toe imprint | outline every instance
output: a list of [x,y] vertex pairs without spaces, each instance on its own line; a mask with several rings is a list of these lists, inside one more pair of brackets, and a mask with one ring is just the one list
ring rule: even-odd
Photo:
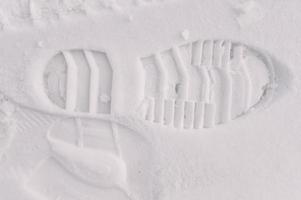
[[147,110],[143,115],[147,121],[177,128],[183,128],[187,129],[192,128],[209,128],[218,124],[222,124],[234,119],[245,114],[261,103],[269,96],[267,90],[271,89],[274,79],[272,66],[264,55],[240,43],[222,40],[201,40],[175,47],[161,52],[157,52],[150,56],[140,58],[145,72],[145,100],[147,103]]

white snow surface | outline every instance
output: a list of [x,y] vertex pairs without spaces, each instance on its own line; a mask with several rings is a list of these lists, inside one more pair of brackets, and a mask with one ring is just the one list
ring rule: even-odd
[[[94,200],[98,199],[119,200],[231,200],[235,199],[250,200],[299,200],[301,196],[301,62],[301,0],[284,1],[278,0],[47,0],[0,0],[0,200]],[[262,106],[254,106],[240,117],[207,129],[180,129],[147,122],[140,117],[140,108],[144,101],[144,75],[141,59],[177,46],[200,40],[227,40],[243,44],[252,50],[269,57],[274,66],[275,82],[266,86],[272,88],[274,93],[271,100]],[[90,111],[81,113],[76,108],[71,112],[60,109],[49,100],[44,90],[44,70],[54,56],[72,54],[76,58],[89,54],[95,57],[82,64],[92,66],[94,62],[112,66],[113,84],[100,89],[101,114]],[[61,151],[71,155],[71,151],[78,152],[63,161],[64,166],[53,155],[47,134],[59,141]],[[56,79],[56,71],[53,79],[48,82],[57,83],[64,92],[65,87],[60,81],[65,80],[64,73],[58,73],[61,78]],[[78,79],[80,88],[85,84],[92,88],[85,79]],[[101,182],[99,187],[84,181],[90,178],[94,182]],[[64,66],[59,57],[55,67]],[[260,70],[258,80],[266,81]],[[110,181],[110,187],[104,187],[106,180]],[[113,91],[111,95],[105,93],[108,88]],[[257,92],[263,91],[267,88],[259,88]],[[104,77],[100,74],[94,80]],[[56,127],[50,134],[50,127]],[[76,98],[86,97],[79,94]],[[96,156],[101,151],[100,157]]]

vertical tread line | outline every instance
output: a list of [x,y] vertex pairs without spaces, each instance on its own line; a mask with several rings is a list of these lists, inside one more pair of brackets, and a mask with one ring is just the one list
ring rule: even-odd
[[165,108],[164,112],[165,110],[164,119],[165,119],[164,122],[165,125],[172,125],[174,123],[175,107],[175,100],[173,99],[165,99]]
[[166,70],[164,66],[164,63],[160,54],[155,54],[155,61],[159,74],[159,89],[158,87],[159,96],[166,98],[167,94],[167,89],[168,85],[167,80],[168,82],[168,75]]
[[248,69],[244,60],[243,55],[244,48],[243,46],[239,47],[241,48],[240,52],[241,66],[242,75],[245,81],[245,96],[246,94],[244,105],[244,110],[243,112],[247,111],[252,105],[251,106],[252,90],[253,90],[252,85],[252,80],[250,76],[250,73]]
[[67,78],[66,97],[66,109],[69,111],[73,111],[76,109],[77,89],[77,78],[78,74],[77,69],[77,65],[75,61],[71,52],[67,51],[63,51],[62,53],[66,61],[67,69]]
[[181,99],[176,99],[175,101],[175,105],[174,122],[174,127],[179,128],[183,128],[184,122],[185,101]]
[[192,46],[192,51],[191,62],[192,66],[200,66],[202,62],[202,57],[203,41],[201,40],[197,40],[199,41],[194,42]]
[[220,71],[222,75],[223,85],[223,99],[221,109],[221,117],[222,123],[226,122],[230,120],[231,120],[232,112],[231,113],[232,109],[233,94],[233,84],[232,77],[230,69],[230,63],[232,47],[232,43],[229,41],[224,41],[224,50],[222,58],[222,63]]
[[164,120],[164,100],[167,96],[167,89],[168,85],[167,80],[168,82],[168,76],[164,65],[160,54],[155,54],[155,61],[159,74],[159,84],[158,89],[159,95],[156,97],[155,102],[155,122],[162,124]]
[[98,105],[99,87],[99,75],[100,71],[95,59],[93,52],[85,50],[84,49],[84,54],[88,64],[90,71],[90,76],[89,101],[89,112],[92,113],[97,113],[98,109]]
[[194,128],[196,129],[203,128],[204,120],[204,106],[205,106],[204,102],[197,102],[195,103],[194,120]]
[[194,117],[195,107],[195,103],[192,101],[186,101],[185,104],[185,111],[184,116],[185,114],[184,124],[184,128],[189,129],[193,128],[194,122]]
[[180,99],[185,99],[185,101],[188,97],[189,79],[188,71],[186,67],[185,66],[184,61],[181,55],[178,47],[174,47],[173,49],[172,47],[172,52],[174,59],[176,63],[177,69],[178,72],[180,77],[180,81],[179,96]]
[[216,105],[211,103],[205,103],[205,109],[204,124],[204,128],[210,128],[214,126],[215,124],[215,119],[216,109]]

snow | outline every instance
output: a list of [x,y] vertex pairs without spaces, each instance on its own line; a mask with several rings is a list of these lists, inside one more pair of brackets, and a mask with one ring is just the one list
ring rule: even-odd
[[[65,0],[61,1],[27,0],[0,0],[0,154],[0,199],[13,200],[106,199],[156,200],[205,199],[219,200],[246,199],[300,200],[301,196],[300,185],[301,158],[300,154],[301,138],[300,133],[301,105],[301,38],[301,1],[243,0]],[[248,53],[241,56],[253,66],[249,79],[256,80],[252,86],[255,96],[251,96],[252,105],[239,116],[221,124],[212,124],[213,128],[183,129],[151,122],[142,117],[157,117],[144,114],[158,104],[156,100],[158,93],[153,84],[164,83],[152,68],[160,63],[160,59],[153,61],[151,56],[162,55],[163,64],[173,66],[169,55],[189,55],[184,48],[198,41],[215,41],[224,40],[247,47]],[[45,86],[47,80],[54,95],[60,94],[60,99],[68,98],[62,94],[68,86],[79,95],[74,97],[83,104],[71,112],[59,107],[49,99]],[[53,65],[49,65],[56,55],[61,56],[60,52],[69,52],[79,66],[87,67],[80,74],[83,78],[73,82],[77,85],[66,85],[65,57],[57,57]],[[167,99],[171,106],[177,97],[172,89],[180,79],[176,72],[168,69],[168,87],[158,92],[174,99]],[[99,110],[94,114],[84,104],[91,101],[86,89],[91,87],[99,86]],[[186,104],[196,101],[198,91],[193,93],[198,80],[197,69],[195,73],[188,74],[194,82],[190,82]],[[46,133],[55,126],[55,130],[50,137],[55,141],[59,141],[61,152],[68,152],[58,161]],[[89,75],[93,63],[103,67],[98,80]],[[47,66],[53,67],[54,74],[49,81],[44,73]],[[273,65],[273,71],[261,60],[266,56]],[[185,99],[184,85],[179,85],[178,89]],[[102,183],[95,187],[86,179]],[[269,98],[262,102],[267,91],[271,91]],[[183,66],[191,70],[192,66],[185,61]],[[109,189],[102,187],[106,182],[113,186]],[[87,52],[94,56],[85,60]],[[240,112],[238,99],[234,104]],[[275,82],[268,84],[272,75]],[[110,80],[110,68],[114,76]],[[82,142],[82,147],[77,146],[78,141]],[[145,102],[146,94],[151,97]],[[241,95],[237,93],[235,98],[239,99]],[[77,149],[73,154],[69,149]],[[61,91],[56,93],[57,85]]]

